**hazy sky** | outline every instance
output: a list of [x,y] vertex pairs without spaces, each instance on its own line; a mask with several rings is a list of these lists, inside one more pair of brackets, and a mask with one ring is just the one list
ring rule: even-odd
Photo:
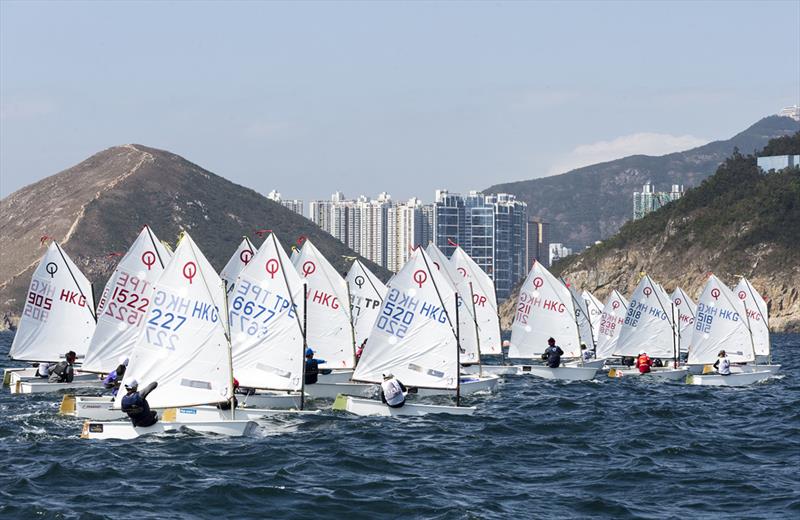
[[397,200],[416,195],[429,202],[436,187],[459,191],[485,188],[494,183],[545,176],[585,164],[636,153],[661,154],[728,137],[785,106],[800,103],[800,2],[537,3],[505,2],[376,3],[142,2],[1,2],[0,9],[0,197],[75,164],[106,147],[130,142],[170,150],[224,177],[266,193],[275,187],[287,198],[326,198],[337,189],[350,196],[388,191]]

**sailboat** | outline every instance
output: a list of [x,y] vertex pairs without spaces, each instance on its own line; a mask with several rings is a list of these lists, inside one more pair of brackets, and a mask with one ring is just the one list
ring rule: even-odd
[[[572,285],[567,285],[571,296],[575,311],[575,318],[577,322],[581,346],[581,348],[585,346],[588,351],[594,353],[596,349],[594,325],[591,319],[589,304],[587,300]],[[584,351],[581,351],[581,359],[568,362],[565,366],[580,366],[601,369],[605,364],[605,359],[586,359],[583,357]]]
[[485,355],[503,356],[501,332],[495,286],[488,274],[458,245],[451,256],[450,260],[457,273],[461,275],[470,286],[470,291],[472,295],[472,308],[477,328],[478,347],[481,360],[480,364],[461,368],[464,373],[472,373],[502,375],[516,373],[516,368],[505,364],[501,365],[487,365],[482,362]]
[[[520,289],[512,330],[509,351],[509,358],[538,359],[546,348],[549,337],[553,337],[564,352],[564,357],[581,360],[580,339],[574,301],[569,289],[559,280],[554,277],[540,262],[535,261]],[[529,374],[548,379],[573,380],[589,380],[595,377],[598,368],[579,366],[563,366],[556,368],[532,364],[518,366],[518,373]]]
[[770,339],[768,310],[765,300],[747,279],[742,277],[734,292],[745,308],[747,313],[745,317],[752,333],[756,359],[753,364],[732,367],[732,371],[769,370],[774,373],[780,369],[780,365],[771,364],[771,343]]
[[[708,365],[717,361],[719,351],[725,350],[731,363],[746,363],[755,361],[756,357],[754,339],[747,317],[747,310],[743,300],[739,298],[711,272],[698,302],[695,327],[692,337],[688,355],[688,365]],[[770,370],[734,373],[732,369],[731,374],[726,376],[710,373],[698,375],[690,374],[686,379],[687,384],[710,386],[746,386],[768,378],[773,374]]]
[[[26,296],[21,318],[9,352],[10,359],[22,361],[56,363],[62,360],[65,352],[74,351],[79,359],[85,356],[96,325],[95,303],[91,284],[56,241],[52,241],[35,270]],[[101,387],[102,383],[95,374],[82,374],[76,371],[75,378],[72,383],[50,383],[45,379],[36,377],[36,368],[6,370],[4,381],[8,376],[11,393],[36,393],[56,391],[80,386]]]
[[[474,302],[474,290],[471,282],[463,273],[457,270],[454,264],[432,241],[425,250],[434,267],[442,274],[447,286],[446,291],[456,292],[459,296],[457,300],[458,308],[458,324],[460,352],[460,361],[462,373],[461,380],[461,394],[465,395],[477,392],[493,391],[499,381],[499,377],[491,373],[483,373],[483,366],[481,362],[480,337],[480,327],[477,320]],[[419,395],[438,395],[442,391],[427,389],[421,391]],[[499,370],[504,373],[508,373],[509,368],[505,367]],[[470,367],[477,367],[477,374],[474,368],[470,371]]]
[[[90,342],[82,367],[82,371],[106,374],[116,369],[119,364],[129,358],[138,337],[146,325],[144,319],[147,309],[152,298],[154,285],[162,273],[172,254],[157,238],[150,228],[145,225],[116,268],[107,282],[99,302],[97,326]],[[60,409],[62,414],[91,418],[112,418],[119,415],[111,410],[112,396],[84,396],[64,395]]]
[[362,415],[423,415],[433,413],[460,414],[471,415],[476,408],[458,406],[460,395],[460,353],[457,313],[457,292],[449,290],[449,284],[422,247],[418,247],[412,254],[408,261],[392,280],[386,297],[381,306],[381,311],[370,335],[370,340],[353,375],[353,380],[375,383],[381,383],[389,372],[409,388],[423,388],[443,390],[456,394],[456,406],[427,405],[407,402],[402,408],[391,408],[377,400],[343,396],[337,397],[332,409]]
[[355,340],[351,317],[347,284],[343,278],[310,240],[306,239],[293,262],[294,266],[307,285],[307,304],[308,326],[306,339],[309,348],[313,349],[315,356],[327,362],[320,368],[331,369],[332,373],[319,377],[320,382],[336,383],[349,381],[355,364]]
[[238,276],[241,271],[247,266],[258,250],[246,235],[242,240],[234,253],[220,272],[220,277],[226,284],[228,292],[232,291]]
[[588,309],[595,347],[599,338],[599,331],[600,323],[604,306],[592,293],[585,289],[581,294],[582,297],[585,302]]
[[361,346],[368,338],[380,311],[380,307],[388,290],[385,284],[372,273],[357,257],[351,266],[346,277],[346,281],[350,297],[351,311],[356,346]]
[[597,334],[598,334],[595,358],[607,360],[612,357],[624,322],[629,302],[617,290],[613,290],[608,297],[602,312]]
[[644,375],[664,380],[676,380],[684,378],[689,370],[685,367],[678,367],[679,357],[677,314],[671,300],[662,287],[654,281],[646,274],[640,281],[631,298],[613,355],[623,357],[637,357],[640,351],[644,351],[651,359],[672,359],[674,367],[652,367],[649,373],[641,374],[637,368],[615,368],[609,371],[609,377],[619,377],[631,375]]
[[[146,327],[137,339],[122,385],[136,378],[143,387],[152,382],[158,382],[158,386],[147,398],[152,409],[187,408],[233,401],[233,379],[230,334],[228,327],[226,291],[223,282],[189,235],[184,233],[175,252],[153,289],[153,296],[145,317]],[[215,417],[196,421],[178,421],[173,413],[163,413],[159,421],[150,427],[134,427],[128,420],[107,422],[86,420],[80,437],[91,439],[131,439],[141,435],[187,428],[195,431],[237,436],[250,434],[257,427],[254,421],[235,419],[236,409],[232,406],[230,411],[214,410]],[[122,398],[113,403],[114,409],[120,410]]]

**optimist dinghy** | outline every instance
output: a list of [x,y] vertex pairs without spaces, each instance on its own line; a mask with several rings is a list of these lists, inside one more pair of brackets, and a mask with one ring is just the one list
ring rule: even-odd
[[[85,356],[91,338],[96,328],[95,304],[91,284],[56,242],[52,241],[33,274],[18,327],[8,355],[15,360],[56,363],[62,360],[65,352],[73,350],[80,359]],[[7,372],[11,393],[39,393],[78,388],[86,385],[95,387],[96,377],[81,378],[71,383],[49,383],[46,379],[25,377],[31,372],[13,370]]]
[[673,302],[660,285],[656,283],[648,276],[643,276],[630,300],[613,354],[620,357],[637,357],[642,350],[652,359],[673,359],[673,367],[652,368],[649,373],[641,374],[637,368],[616,368],[609,371],[609,377],[614,378],[629,376],[643,376],[661,380],[681,380],[689,373],[687,367],[678,367],[680,335],[680,325],[678,321],[678,315]]
[[[135,379],[144,385],[151,381],[158,381],[158,386],[148,395],[148,402],[153,409],[176,408],[233,401],[233,382],[230,337],[224,312],[227,307],[226,292],[222,281],[189,235],[185,233],[162,275],[155,284],[152,301],[145,317],[146,327],[135,344],[122,386]],[[91,439],[131,439],[144,434],[157,433],[185,428],[200,432],[224,435],[248,435],[256,426],[255,421],[237,420],[233,409],[233,419],[215,419],[199,422],[168,422],[161,420],[149,427],[134,427],[130,421],[86,421],[80,437]],[[121,409],[122,396],[113,403],[113,409]]]
[[[719,350],[725,350],[730,363],[750,363],[756,360],[755,341],[746,303],[746,298],[739,298],[723,283],[715,275],[710,274],[698,303],[695,329],[693,333],[688,358],[688,365],[709,365],[717,361]],[[774,374],[769,370],[760,370],[749,372],[736,372],[732,369],[730,375],[725,376],[717,374],[689,374],[686,379],[687,384],[707,386],[747,386],[765,380]]]
[[391,373],[408,388],[442,390],[456,396],[456,406],[422,405],[408,402],[401,408],[391,408],[379,401],[344,396],[337,398],[334,409],[361,415],[422,415],[430,413],[468,414],[475,411],[458,406],[460,395],[459,358],[461,350],[459,346],[457,293],[451,290],[443,275],[435,266],[432,260],[422,248],[417,248],[403,267],[391,281],[387,295],[381,306],[381,311],[370,335],[370,339],[354,372],[354,381],[378,384],[384,380],[384,375]]
[[544,351],[549,337],[553,337],[564,352],[564,358],[577,358],[580,363],[576,366],[563,366],[555,368],[535,364],[518,365],[518,374],[535,376],[550,379],[573,381],[581,381],[593,379],[598,369],[584,366],[582,362],[581,344],[575,302],[569,289],[561,281],[557,279],[539,262],[535,261],[525,281],[521,287],[512,329],[509,351],[509,358],[538,359]]

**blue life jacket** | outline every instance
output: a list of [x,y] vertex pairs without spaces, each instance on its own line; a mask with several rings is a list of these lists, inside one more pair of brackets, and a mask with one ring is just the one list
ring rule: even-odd
[[124,411],[132,421],[135,427],[141,422],[149,422],[152,414],[151,414],[149,405],[146,399],[142,397],[138,391],[131,394],[127,394],[122,398],[121,405],[122,411]]
[[305,384],[313,384],[317,383],[318,379],[319,369],[319,364],[318,360],[314,359],[306,359]]

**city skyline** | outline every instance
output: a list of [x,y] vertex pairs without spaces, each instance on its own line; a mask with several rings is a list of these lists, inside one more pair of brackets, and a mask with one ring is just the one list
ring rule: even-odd
[[[757,120],[798,102],[800,49],[796,27],[800,4],[789,2],[733,3],[721,10],[716,3],[511,3],[371,4],[349,3],[185,3],[1,2],[0,13],[0,197],[64,169],[107,147],[137,142],[179,154],[236,183],[262,191],[265,176],[294,198],[311,199],[318,191],[375,192],[375,181],[402,200],[445,184],[461,193],[503,182],[542,177],[578,166],[638,153],[658,155],[729,137]],[[769,26],[770,38],[743,39],[738,37]],[[741,63],[754,63],[771,74],[759,74]],[[140,27],[148,27],[147,38],[141,38]],[[681,27],[681,38],[674,38],[674,27]]]

